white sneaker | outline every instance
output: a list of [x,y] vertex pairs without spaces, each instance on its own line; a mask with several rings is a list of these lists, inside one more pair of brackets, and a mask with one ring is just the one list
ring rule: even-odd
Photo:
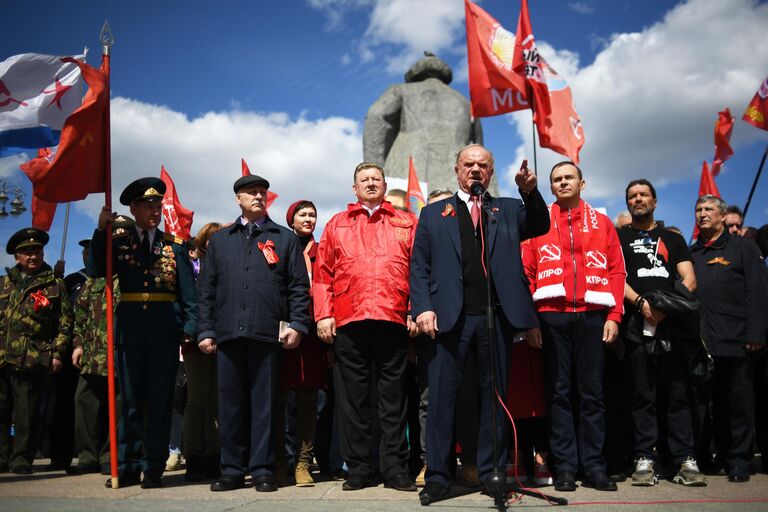
[[546,463],[541,464],[537,463],[535,465],[534,484],[541,486],[548,486],[553,485],[553,477]]
[[640,457],[635,462],[635,470],[631,477],[633,486],[653,486],[658,482],[658,478],[655,473],[653,460],[644,457]]
[[166,462],[166,471],[177,471],[182,469],[182,456],[183,455],[171,452]]
[[702,487],[707,485],[705,477],[699,470],[696,460],[689,456],[682,464],[678,472],[673,478],[673,482],[682,485],[696,487]]

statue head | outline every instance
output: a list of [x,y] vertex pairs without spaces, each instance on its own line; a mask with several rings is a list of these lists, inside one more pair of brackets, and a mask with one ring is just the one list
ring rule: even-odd
[[446,62],[430,52],[426,51],[424,53],[425,57],[416,62],[405,74],[405,83],[423,81],[429,78],[436,78],[448,85],[452,80],[452,71]]

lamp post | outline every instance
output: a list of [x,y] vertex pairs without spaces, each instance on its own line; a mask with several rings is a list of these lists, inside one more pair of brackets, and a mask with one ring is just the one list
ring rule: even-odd
[[[17,217],[27,209],[24,204],[24,200],[25,194],[20,187],[8,184],[5,180],[0,180],[0,218],[5,218],[9,216]],[[14,195],[14,197],[10,204],[11,208],[9,212],[6,208],[6,206],[10,198],[8,192]]]

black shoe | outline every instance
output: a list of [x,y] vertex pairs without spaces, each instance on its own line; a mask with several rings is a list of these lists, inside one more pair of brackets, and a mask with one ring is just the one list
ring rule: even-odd
[[275,480],[274,476],[270,475],[261,475],[253,478],[255,488],[257,492],[273,492],[279,490]]
[[46,471],[59,471],[66,470],[71,467],[71,461],[67,462],[61,461],[53,461],[46,466]]
[[191,456],[186,457],[186,464],[185,481],[190,482],[199,482],[204,479],[206,460],[204,457],[189,455]]
[[599,491],[617,491],[618,489],[616,483],[610,478],[609,478],[605,472],[600,471],[585,476],[582,482],[582,486],[588,488],[593,488]]
[[32,467],[29,465],[21,465],[11,469],[11,472],[15,474],[22,475],[29,475],[33,473]]
[[557,477],[554,483],[554,487],[556,491],[565,492],[571,492],[576,490],[577,486],[576,487],[575,477],[574,473],[568,471],[564,471],[558,473]]
[[0,473],[5,473],[9,472],[9,468],[7,464],[0,464]]
[[427,482],[424,487],[419,493],[419,499],[422,506],[428,506],[433,503],[446,499],[450,489],[434,482]]
[[398,473],[389,479],[385,480],[384,487],[388,488],[392,488],[401,491],[416,491],[417,487],[413,479],[410,478],[407,474],[403,472],[404,473]]
[[162,473],[154,471],[144,472],[144,477],[141,483],[141,487],[144,489],[149,489],[162,488]]
[[239,489],[244,487],[244,477],[240,476],[228,475],[223,475],[210,486],[210,490],[214,492],[229,491]]
[[78,463],[77,465],[68,467],[66,470],[66,473],[74,476],[100,472],[101,467],[98,463],[88,464],[82,464]]
[[342,490],[347,491],[351,491],[360,490],[366,487],[371,486],[372,482],[370,478],[358,476],[359,475],[350,475],[347,479],[342,486]]
[[[119,488],[121,488],[135,485],[139,485],[141,482],[139,474],[130,472],[132,473],[124,473],[118,475],[118,482]],[[105,488],[112,488],[112,478],[108,478],[105,483]]]
[[740,468],[732,468],[728,473],[728,478],[729,482],[739,483],[746,482],[750,481],[750,474],[748,469],[739,467]]

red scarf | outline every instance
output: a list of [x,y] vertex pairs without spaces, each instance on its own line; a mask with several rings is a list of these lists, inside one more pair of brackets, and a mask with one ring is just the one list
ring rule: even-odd
[[[585,303],[613,307],[616,303],[610,288],[608,274],[607,247],[601,246],[607,242],[606,237],[597,238],[593,236],[605,233],[606,223],[611,221],[606,217],[595,210],[582,199],[579,204],[581,211],[580,225],[574,226],[582,233],[582,246],[584,253],[581,270],[576,273],[585,281]],[[536,284],[533,301],[567,296],[564,284],[563,257],[564,250],[557,223],[561,210],[556,202],[548,207],[550,211],[551,227],[548,233],[531,240],[538,259],[537,270],[535,278]]]

